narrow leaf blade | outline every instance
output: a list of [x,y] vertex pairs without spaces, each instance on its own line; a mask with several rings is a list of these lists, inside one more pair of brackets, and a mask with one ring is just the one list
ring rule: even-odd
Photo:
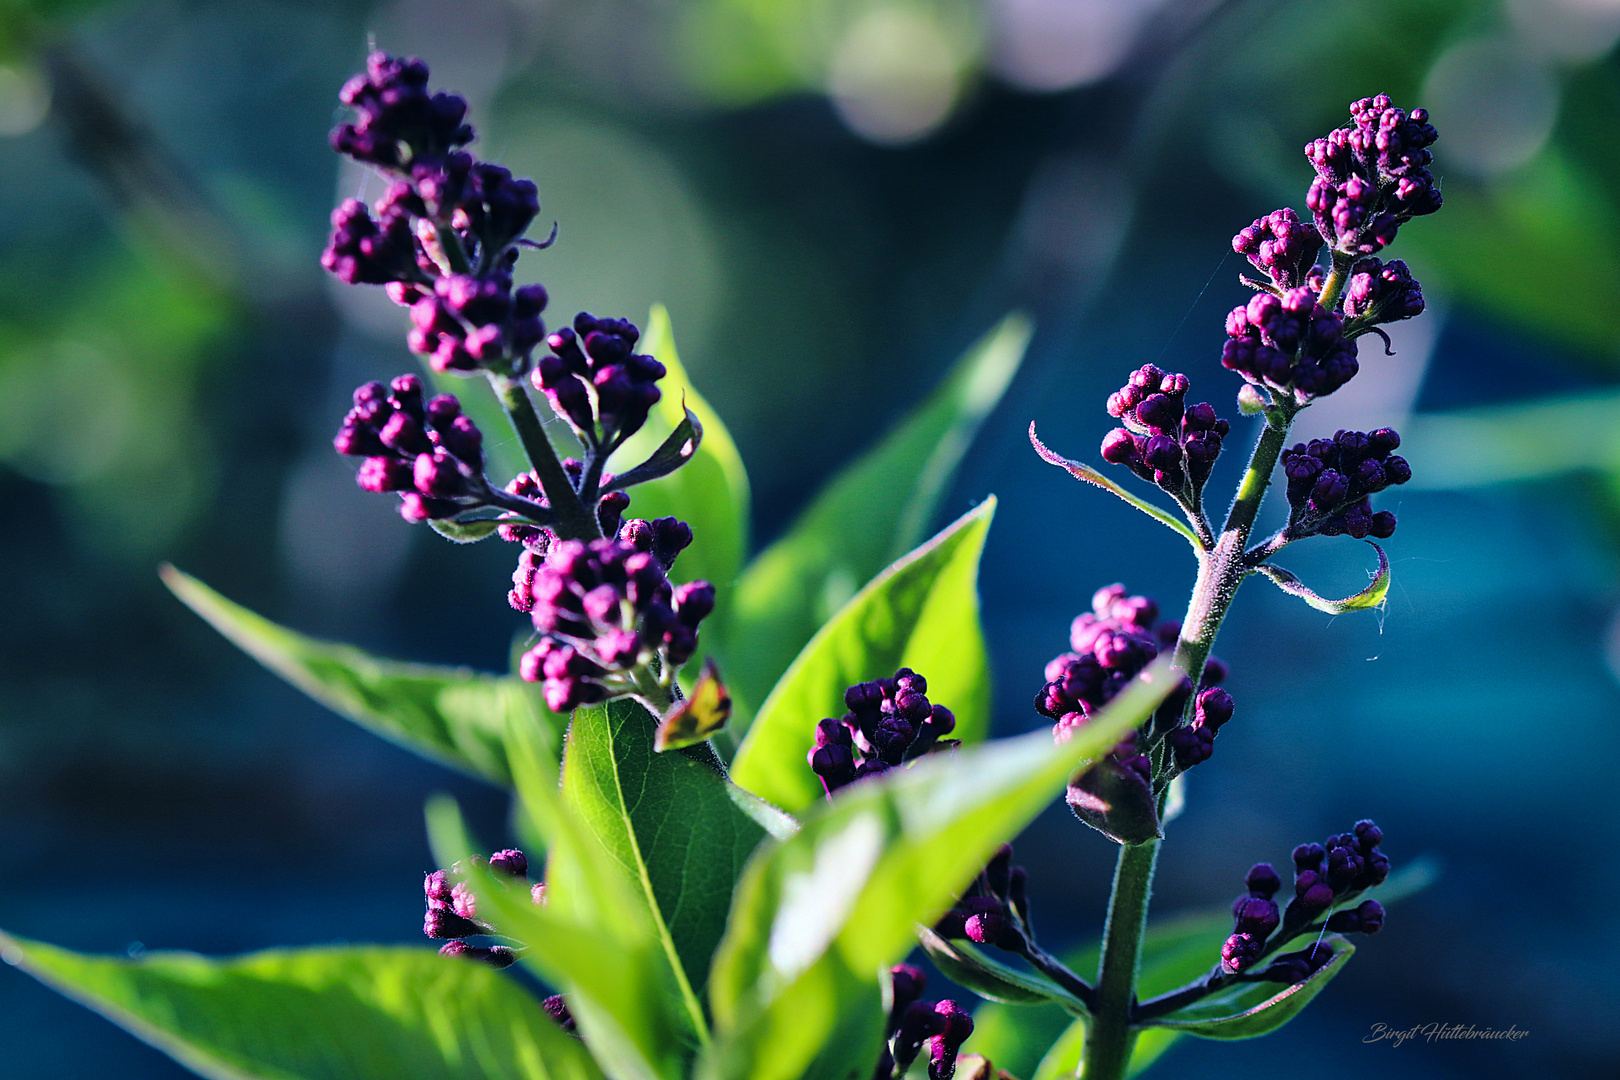
[[552,730],[557,744],[565,720],[546,708],[538,687],[511,676],[498,676],[466,669],[406,663],[374,657],[353,646],[314,639],[280,626],[231,601],[178,569],[165,565],[162,578],[179,599],[260,663],[331,710],[417,753],[503,786],[512,782],[502,741],[509,720]]
[[618,474],[602,487],[604,491],[621,490],[666,476],[691,461],[700,448],[703,432],[702,425],[692,411],[683,407],[684,416],[673,431],[645,461],[623,473]]
[[1338,974],[1355,950],[1347,939],[1331,933],[1322,939],[1333,951],[1333,957],[1326,965],[1301,982],[1279,988],[1276,983],[1243,983],[1212,995],[1166,1016],[1149,1021],[1148,1026],[1168,1029],[1208,1039],[1231,1040],[1254,1038],[1276,1030],[1295,1016]]
[[499,525],[498,520],[491,518],[481,518],[464,521],[459,521],[452,519],[429,519],[428,524],[433,531],[451,542],[459,544],[468,544],[481,541],[494,534]]
[[1075,1017],[1088,1015],[1084,1003],[1056,983],[1039,974],[1022,971],[981,952],[965,942],[946,940],[927,927],[919,926],[917,932],[919,942],[939,970],[954,982],[989,1000],[1012,1004],[1056,1004]]
[[1037,437],[1033,421],[1029,429],[1029,438],[1038,455],[1045,461],[1063,469],[1075,478],[1110,492],[1145,514],[1182,535],[1193,547],[1195,551],[1202,549],[1197,537],[1188,526],[1166,511],[1134,495],[1091,466],[1064,457],[1051,450]]
[[[838,474],[784,534],[750,563],[738,584],[733,606],[719,627],[734,688],[744,702],[759,703],[817,629],[861,585],[926,537],[941,500],[984,419],[996,407],[1021,363],[1033,326],[1025,315],[1016,313],[1007,316],[956,362],[938,389],[877,445]],[[906,492],[905,478],[914,478]]]
[[579,1041],[564,1033],[515,982],[480,964],[441,957],[428,948],[345,947],[275,950],[227,959],[213,959],[187,953],[150,953],[138,959],[85,955],[0,933],[0,953],[7,961],[104,1016],[203,1076],[225,1080],[296,1077],[302,1080],[391,1080],[403,1076],[432,1080],[601,1080],[602,1074]]
[[981,736],[988,722],[989,683],[988,662],[978,622],[977,566],[996,503],[993,497],[880,574],[845,605],[809,642],[763,705],[733,763],[732,776],[739,785],[793,813],[812,805],[823,796],[820,782],[805,762],[819,718],[842,715],[844,690],[854,683],[890,675],[902,665],[911,666],[929,680],[929,699],[951,709],[959,722],[954,738]]
[[1391,576],[1389,561],[1383,549],[1370,539],[1367,543],[1376,550],[1378,561],[1378,568],[1367,588],[1341,600],[1332,600],[1324,598],[1308,588],[1293,573],[1275,565],[1264,564],[1255,571],[1270,579],[1284,592],[1302,599],[1311,607],[1332,615],[1338,615],[1356,611],[1382,608],[1386,602]]

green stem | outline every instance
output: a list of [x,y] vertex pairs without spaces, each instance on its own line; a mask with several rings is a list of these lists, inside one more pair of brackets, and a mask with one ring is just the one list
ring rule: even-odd
[[[1137,1033],[1132,1023],[1136,1005],[1136,974],[1159,841],[1120,847],[1102,948],[1096,1008],[1087,1031],[1081,1080],[1123,1080]],[[1175,664],[1198,685],[1220,626],[1247,572],[1245,549],[1259,509],[1298,407],[1285,401],[1269,412],[1223,529],[1213,546],[1198,552],[1199,570],[1176,648]],[[1188,715],[1195,709],[1196,693],[1187,702]],[[1158,754],[1155,761],[1168,762],[1168,755]]]
[[519,379],[491,372],[489,380],[521,443],[549,504],[558,517],[557,533],[561,539],[592,540],[602,536],[596,517],[583,504],[562,466],[527,393]]
[[1154,839],[1139,845],[1121,845],[1107,917],[1099,970],[1096,1010],[1087,1028],[1080,1080],[1119,1080],[1125,1075],[1137,1033],[1131,1024],[1140,951],[1159,842]]

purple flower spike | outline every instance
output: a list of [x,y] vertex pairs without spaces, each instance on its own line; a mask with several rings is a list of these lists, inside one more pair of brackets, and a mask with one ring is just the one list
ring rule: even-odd
[[1357,262],[1353,267],[1344,291],[1344,313],[1368,326],[1409,319],[1421,314],[1426,309],[1421,287],[1411,275],[1406,264],[1399,259],[1384,263],[1374,257]]
[[553,354],[542,358],[531,377],[536,388],[546,394],[558,415],[564,417],[586,443],[612,450],[644,425],[651,407],[662,397],[656,382],[666,374],[664,366],[651,356],[633,352],[640,335],[637,327],[626,320],[598,318],[583,312],[575,317],[573,328],[562,328],[545,339]]
[[1413,217],[1437,212],[1442,203],[1439,187],[1427,167],[1433,162],[1429,147],[1438,138],[1425,110],[1416,108],[1409,113],[1394,107],[1386,94],[1360,100],[1349,106],[1354,127],[1340,128],[1306,146],[1305,152],[1318,174],[1306,198],[1319,232],[1340,253],[1370,255],[1393,242],[1398,226]]
[[1292,394],[1302,402],[1334,392],[1359,371],[1356,342],[1345,336],[1342,316],[1317,304],[1317,294],[1308,286],[1299,286],[1277,294],[1262,293],[1252,298],[1247,305],[1234,308],[1227,318],[1228,340],[1223,348],[1222,364],[1253,382],[1283,394]]
[[1413,474],[1405,459],[1391,453],[1401,444],[1398,434],[1387,428],[1369,432],[1341,430],[1332,438],[1297,444],[1281,454],[1291,517],[1284,533],[1288,541],[1314,535],[1388,538],[1396,526],[1395,516],[1388,512],[1373,513],[1368,496],[1408,481]]

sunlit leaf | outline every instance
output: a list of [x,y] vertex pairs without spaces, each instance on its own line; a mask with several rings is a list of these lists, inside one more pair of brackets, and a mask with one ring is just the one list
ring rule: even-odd
[[1299,983],[1280,987],[1275,983],[1240,983],[1210,995],[1169,1015],[1151,1020],[1147,1024],[1210,1039],[1231,1040],[1252,1038],[1269,1033],[1285,1024],[1307,1005],[1343,967],[1356,949],[1342,936],[1330,933],[1321,940],[1333,950],[1333,957],[1326,965]]
[[739,785],[795,813],[822,798],[822,787],[806,762],[817,720],[844,713],[844,690],[854,683],[892,675],[901,666],[910,666],[927,679],[930,700],[953,710],[959,726],[953,737],[975,738],[987,729],[989,705],[988,661],[978,621],[977,567],[995,505],[993,497],[879,575],[846,604],[810,641],[766,700],[734,760],[732,775]]
[[1047,1003],[1056,1004],[1075,1017],[1087,1015],[1085,1004],[1064,988],[1043,975],[1022,970],[980,951],[967,942],[944,939],[927,927],[918,927],[917,935],[920,944],[938,969],[954,982],[989,1000],[1012,1004],[1026,1005]]
[[451,519],[429,519],[428,524],[434,532],[454,543],[463,544],[478,542],[494,534],[500,523],[491,517],[466,521],[458,521]]
[[1031,422],[1028,437],[1037,454],[1045,461],[1063,469],[1075,478],[1109,492],[1153,519],[1177,532],[1198,551],[1201,546],[1197,537],[1186,524],[1168,512],[1134,495],[1091,466],[1062,456],[1051,450],[1037,437],[1035,424]]
[[374,657],[353,646],[310,638],[276,624],[232,602],[185,573],[165,565],[162,578],[176,596],[256,660],[328,708],[413,751],[504,786],[512,782],[502,743],[509,718],[559,733],[564,720],[546,708],[538,686],[511,676],[497,676],[466,669],[405,663]]
[[221,1080],[395,1080],[406,1076],[423,1080],[598,1080],[602,1075],[581,1043],[552,1022],[536,1000],[506,976],[473,962],[440,957],[429,947],[338,947],[274,950],[225,960],[186,953],[154,952],[138,958],[91,956],[0,934],[0,957],[116,1023],[200,1075]]
[[938,389],[879,443],[839,473],[787,531],[748,565],[722,623],[724,656],[735,693],[749,706],[762,702],[776,681],[825,620],[838,610],[856,589],[921,541],[932,525],[941,500],[985,417],[995,408],[1019,366],[1031,333],[1031,321],[1017,313],[1007,316],[955,363]]
[[601,487],[603,491],[621,490],[666,476],[690,462],[700,449],[703,436],[702,425],[690,409],[685,409],[683,417],[671,433],[646,460],[622,473],[616,475]]
[[654,751],[654,719],[638,702],[625,698],[577,710],[568,734],[562,782],[563,800],[602,847],[646,906],[695,1026],[704,1025],[699,995],[709,974],[710,960],[723,933],[733,889],[745,863],[767,833],[729,794],[727,779],[685,754]]

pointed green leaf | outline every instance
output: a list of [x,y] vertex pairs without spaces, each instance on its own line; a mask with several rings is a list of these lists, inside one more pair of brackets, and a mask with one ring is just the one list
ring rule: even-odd
[[[614,908],[602,912],[564,903],[568,887],[553,885],[555,857],[548,865],[548,903],[533,904],[527,891],[497,884],[487,868],[468,858],[476,852],[453,800],[443,796],[430,801],[426,814],[435,857],[446,867],[458,863],[470,868],[465,877],[479,899],[479,915],[525,946],[520,960],[564,993],[591,1053],[609,1077],[625,1080],[680,1080],[692,1033],[682,1026],[682,1013],[671,1004],[675,989],[652,941],[642,925],[617,922]],[[578,842],[578,826],[561,810],[550,823],[554,857],[559,851],[588,862],[590,844]],[[611,880],[606,896],[614,896]]]
[[643,430],[615,454],[615,461],[635,465],[654,453],[655,447],[684,421],[688,408],[702,433],[702,442],[689,462],[669,474],[634,487],[628,515],[645,519],[674,515],[690,524],[695,543],[680,555],[671,575],[680,581],[707,580],[716,586],[723,606],[728,603],[747,551],[750,496],[748,477],[737,448],[720,417],[694,388],[677,352],[669,315],[662,305],[653,306],[641,346],[665,366],[667,373],[659,382],[662,395]]
[[0,933],[0,957],[97,1012],[201,1075],[219,1080],[389,1080],[407,1076],[421,1080],[601,1080],[602,1074],[578,1040],[564,1033],[514,981],[480,964],[440,957],[429,948],[345,947],[275,950],[228,959],[213,959],[187,953],[152,952],[137,959],[84,955]]
[[446,539],[458,544],[469,544],[483,540],[494,534],[500,523],[495,518],[480,518],[464,521],[459,521],[452,519],[431,519],[427,522],[432,530]]
[[1292,572],[1270,564],[1262,565],[1255,571],[1270,579],[1284,592],[1303,599],[1309,606],[1332,615],[1379,608],[1385,604],[1391,576],[1387,555],[1379,545],[1369,540],[1369,544],[1377,552],[1378,568],[1372,580],[1366,588],[1342,600],[1325,599],[1306,587]]
[[876,446],[838,474],[781,538],[756,557],[742,574],[732,606],[719,625],[728,673],[742,702],[761,702],[784,670],[822,624],[863,583],[920,542],[930,528],[941,500],[985,417],[996,407],[1022,360],[1032,329],[1026,316],[1016,313],[1007,316],[957,361],[937,390]]
[[1164,1028],[1209,1039],[1233,1040],[1257,1037],[1279,1028],[1305,1007],[1343,967],[1356,949],[1341,935],[1329,934],[1322,939],[1333,951],[1333,957],[1326,965],[1301,982],[1286,986],[1266,982],[1238,983],[1166,1016],[1150,1020],[1147,1026]]
[[888,676],[904,664],[927,678],[929,699],[953,710],[958,726],[952,737],[972,739],[981,736],[988,726],[989,692],[988,661],[978,620],[977,568],[984,541],[996,505],[993,497],[884,571],[856,595],[812,638],[765,702],[733,762],[732,776],[739,785],[794,813],[817,802],[823,794],[819,780],[806,763],[817,720],[844,713],[844,690],[854,683]]
[[[1107,751],[1124,733],[1147,717],[1174,684],[1167,663],[1159,663],[1067,743],[1055,746],[1048,731],[926,756],[904,768],[853,784],[805,815],[800,832],[785,842],[770,843],[755,854],[736,892],[731,917],[711,974],[710,998],[720,1037],[706,1060],[706,1076],[755,1080],[798,1077],[808,1068],[868,1069],[867,1041],[845,1037],[877,993],[878,975],[911,950],[915,924],[932,925],[1005,838],[1016,833],[1060,793],[1077,767]],[[791,1026],[796,1034],[791,1049],[763,1042],[767,1034]]]
[[648,458],[625,472],[616,475],[602,487],[603,492],[621,490],[666,476],[691,461],[700,448],[703,435],[702,425],[690,409],[684,409],[684,415],[675,428]]
[[694,1026],[705,1025],[699,996],[708,977],[711,958],[724,930],[733,889],[749,856],[767,833],[731,796],[727,779],[685,754],[654,752],[655,720],[637,701],[622,698],[577,710],[567,738],[562,784],[564,799],[644,902],[672,966]]
[[559,732],[564,720],[546,708],[538,686],[510,676],[496,676],[467,669],[405,663],[374,657],[353,646],[310,638],[276,624],[228,600],[199,581],[168,565],[161,570],[164,581],[178,598],[256,660],[328,708],[378,734],[424,756],[504,786],[512,782],[502,742],[509,719]]
[[919,926],[917,932],[919,942],[939,970],[954,982],[989,1000],[1012,1004],[1056,1004],[1075,1017],[1089,1015],[1085,1005],[1069,991],[1043,975],[1021,970],[981,952],[965,941],[946,940],[927,927]]

